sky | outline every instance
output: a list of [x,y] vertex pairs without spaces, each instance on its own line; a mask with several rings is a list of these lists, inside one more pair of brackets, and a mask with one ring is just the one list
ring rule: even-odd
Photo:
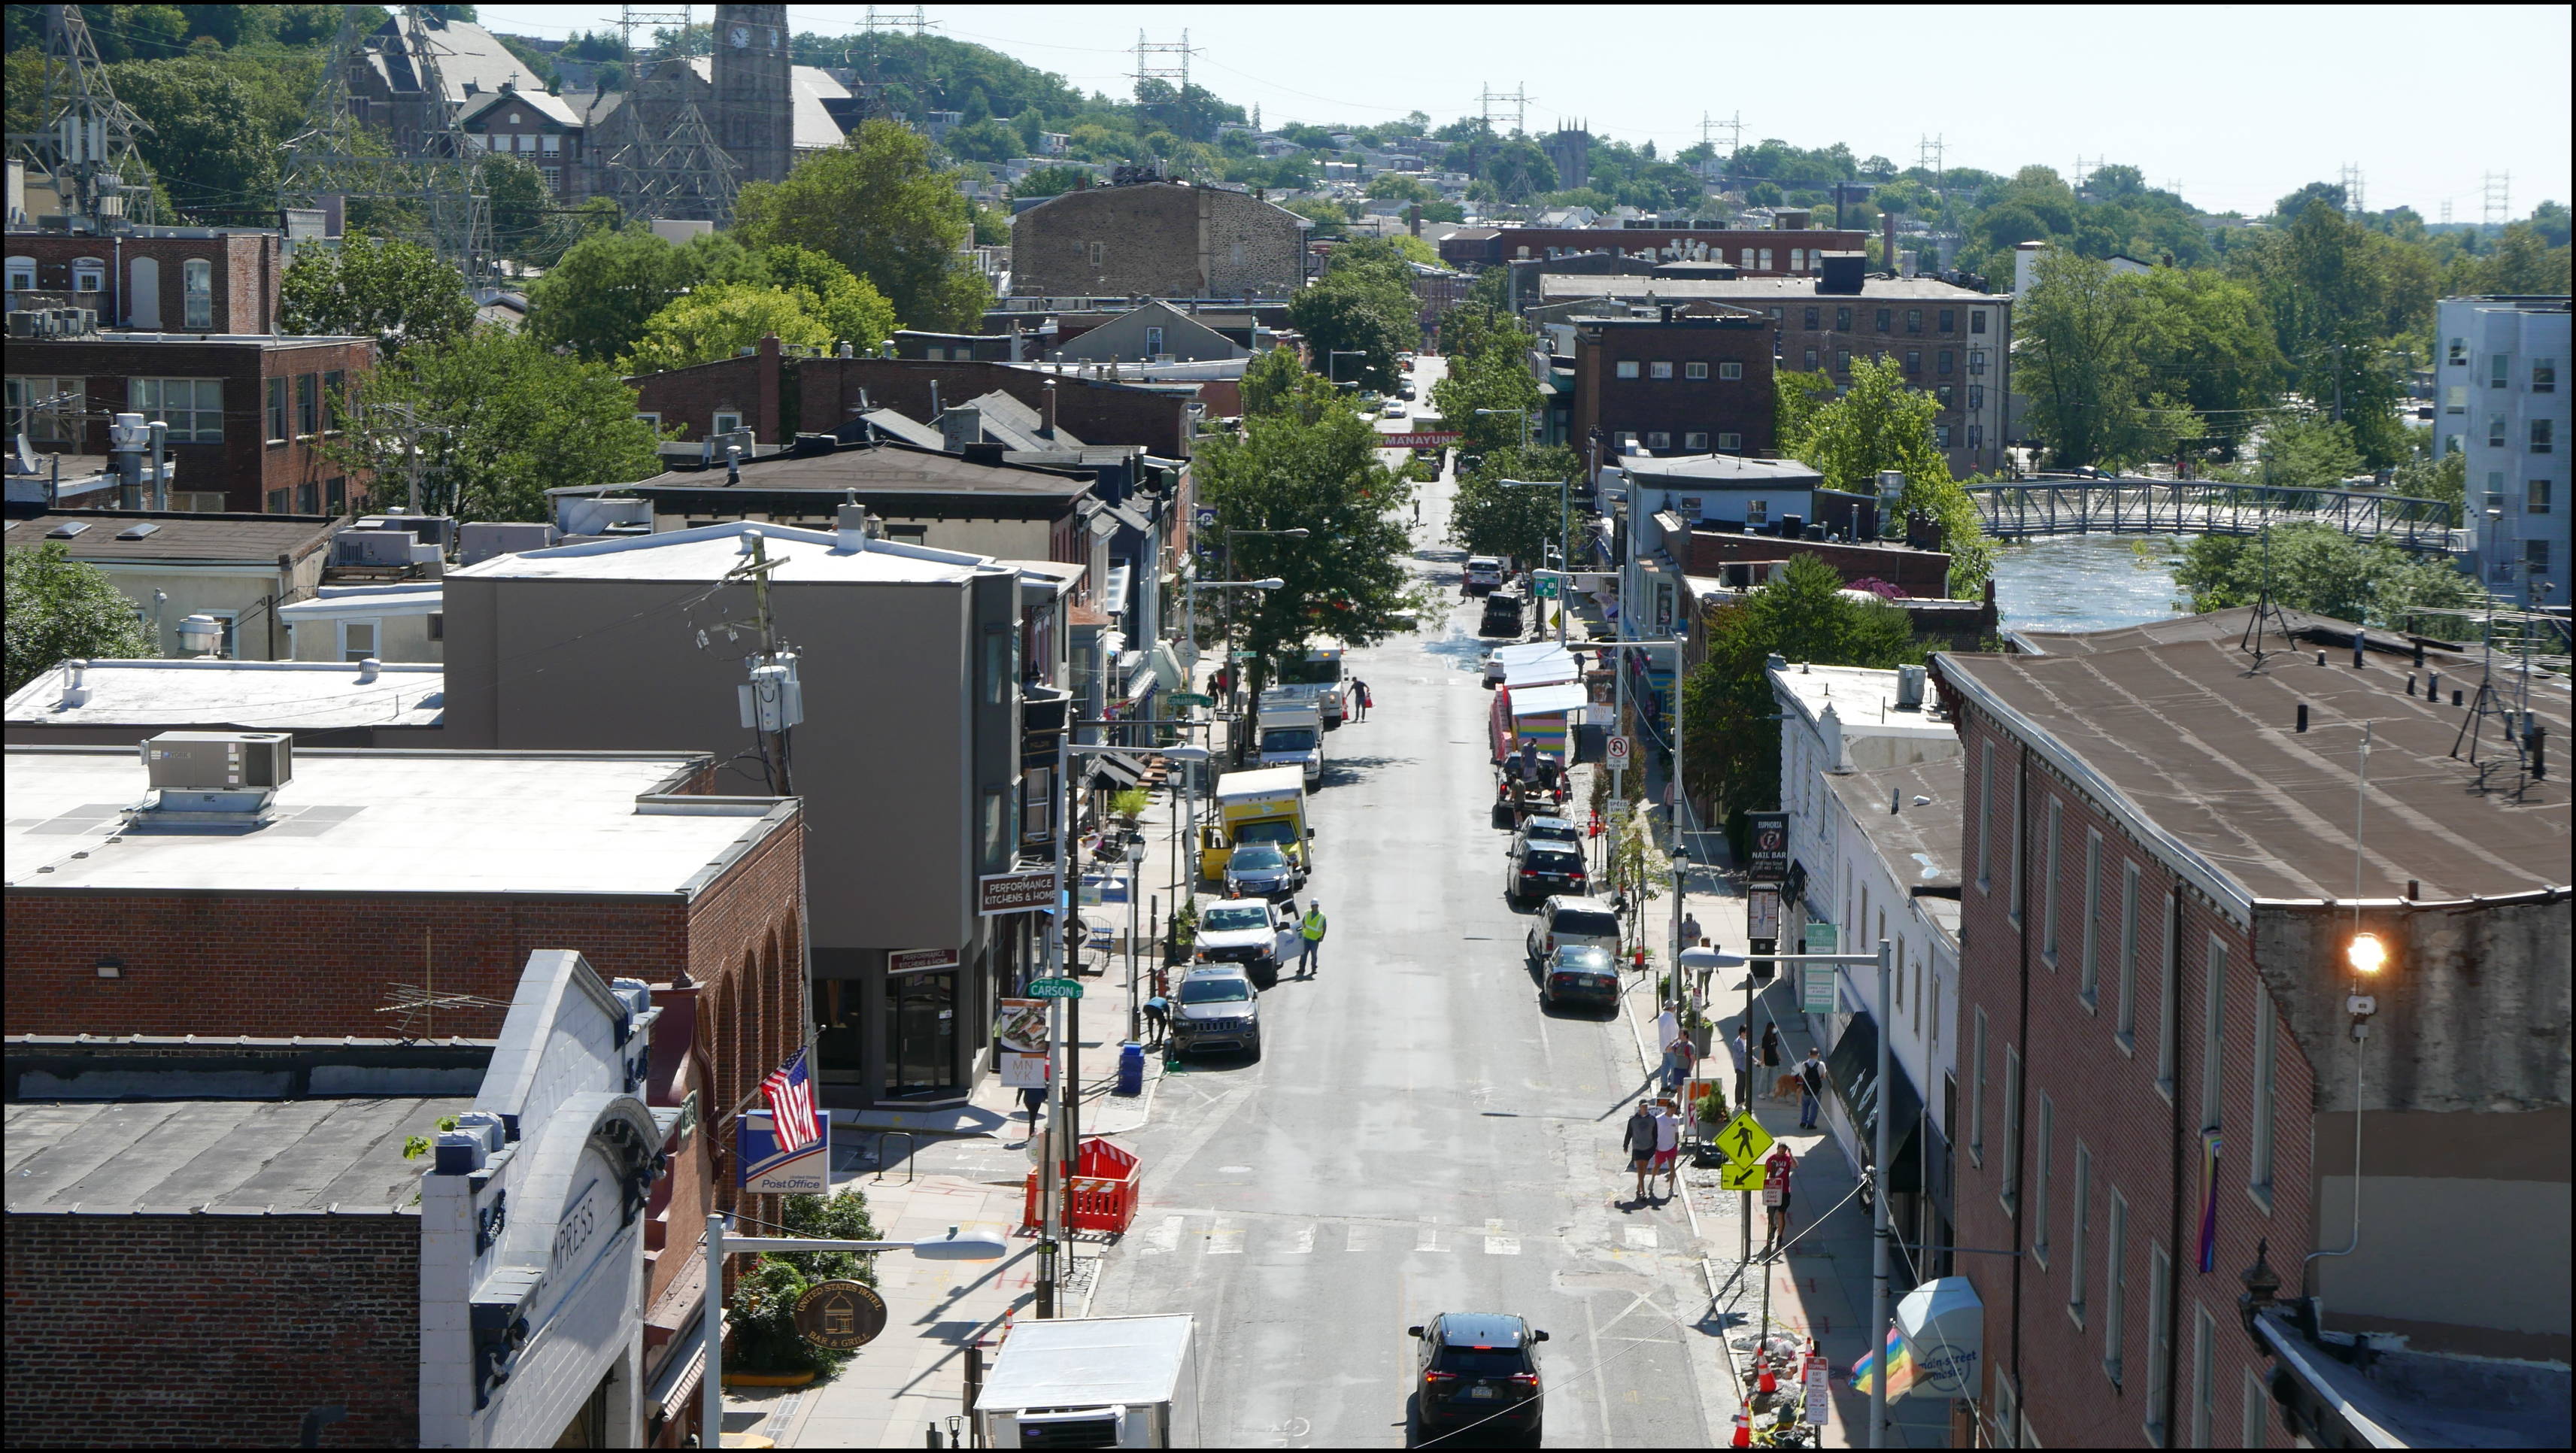
[[[1422,109],[1438,124],[1479,111],[1484,91],[1523,94],[1530,131],[1583,119],[1597,137],[1654,142],[1665,155],[1702,139],[1702,119],[1739,120],[1746,145],[1768,138],[1915,164],[1936,138],[1946,164],[2007,173],[2036,162],[2066,173],[2104,161],[2129,164],[2207,210],[2264,213],[2278,196],[2358,166],[2368,208],[2413,207],[2429,222],[2482,220],[2490,174],[2507,176],[2510,217],[2570,196],[2570,8],[2563,6],[2250,7],[1530,7],[978,5],[923,5],[933,32],[990,46],[1092,92],[1132,95],[1136,40],[1190,44],[1191,80],[1228,102],[1261,109],[1264,122],[1372,123]],[[615,26],[617,6],[480,5],[490,28],[549,37]],[[868,6],[788,6],[791,26],[829,36],[863,29]]]

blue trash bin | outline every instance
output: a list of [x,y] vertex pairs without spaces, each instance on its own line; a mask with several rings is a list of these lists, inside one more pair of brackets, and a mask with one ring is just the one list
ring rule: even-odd
[[1141,1093],[1145,1066],[1145,1051],[1142,1045],[1132,1042],[1123,1042],[1120,1048],[1115,1094],[1133,1096]]

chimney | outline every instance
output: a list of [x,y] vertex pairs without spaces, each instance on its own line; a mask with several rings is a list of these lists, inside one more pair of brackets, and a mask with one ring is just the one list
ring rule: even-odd
[[865,550],[874,527],[869,513],[864,505],[851,501],[838,506],[836,517],[837,536],[836,553],[857,553]]
[[948,410],[938,415],[938,422],[943,438],[943,447],[947,452],[963,454],[973,445],[983,442],[983,430],[980,410],[970,405]]
[[1050,376],[1043,385],[1045,403],[1044,436],[1051,440],[1055,439],[1057,432],[1057,381]]
[[1894,212],[1882,212],[1883,234],[1883,248],[1882,259],[1885,270],[1893,275],[1897,265],[1896,232],[1896,218]]

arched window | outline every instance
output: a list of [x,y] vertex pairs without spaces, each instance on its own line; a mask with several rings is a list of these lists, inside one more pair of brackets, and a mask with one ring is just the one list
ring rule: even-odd
[[[70,269],[73,292],[95,294],[105,292],[108,266],[106,260],[95,257],[81,257],[73,260]],[[96,306],[94,299],[83,301],[86,306]]]
[[37,262],[32,256],[7,256],[5,266],[6,290],[11,293],[36,289],[37,281]]

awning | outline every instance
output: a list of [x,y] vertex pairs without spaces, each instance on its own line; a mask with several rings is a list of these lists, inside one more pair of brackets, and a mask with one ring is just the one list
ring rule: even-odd
[[1545,654],[1521,661],[1505,661],[1504,685],[1515,688],[1578,680],[1582,673],[1581,663],[1571,652],[1551,645]]
[[1915,1369],[1915,1378],[1904,1395],[1919,1400],[1972,1398],[1980,1381],[1978,1364],[1982,1353],[1983,1307],[1968,1277],[1954,1276],[1925,1281],[1901,1298],[1895,1310],[1896,1323]]
[[1112,615],[1122,615],[1128,607],[1131,572],[1129,564],[1123,560],[1110,563],[1102,607]]
[[1108,781],[1113,790],[1121,790],[1138,785],[1143,779],[1143,769],[1131,759],[1118,755],[1104,753],[1091,756],[1091,779]]
[[1166,694],[1185,690],[1186,674],[1170,642],[1157,642],[1151,654],[1152,667],[1158,684]]
[[677,1331],[667,1361],[648,1386],[644,1413],[648,1419],[654,1416],[673,1417],[686,1408],[702,1383],[706,1364],[705,1345],[700,1326],[703,1316],[703,1301],[701,1297],[699,1315],[691,1318]]
[[[1829,1075],[1854,1124],[1862,1157],[1867,1157],[1874,1146],[1881,1096],[1876,1082],[1877,1026],[1866,1012],[1855,1012],[1827,1058]],[[1885,1168],[1885,1181],[1890,1192],[1918,1193],[1925,1189],[1922,1164],[1923,1101],[1904,1073],[1902,1065],[1891,1057],[1892,1084],[1888,1092],[1891,1140],[1891,1164]]]
[[1587,689],[1573,682],[1562,683],[1511,689],[1508,698],[1509,713],[1516,719],[1524,716],[1576,712],[1590,704]]

